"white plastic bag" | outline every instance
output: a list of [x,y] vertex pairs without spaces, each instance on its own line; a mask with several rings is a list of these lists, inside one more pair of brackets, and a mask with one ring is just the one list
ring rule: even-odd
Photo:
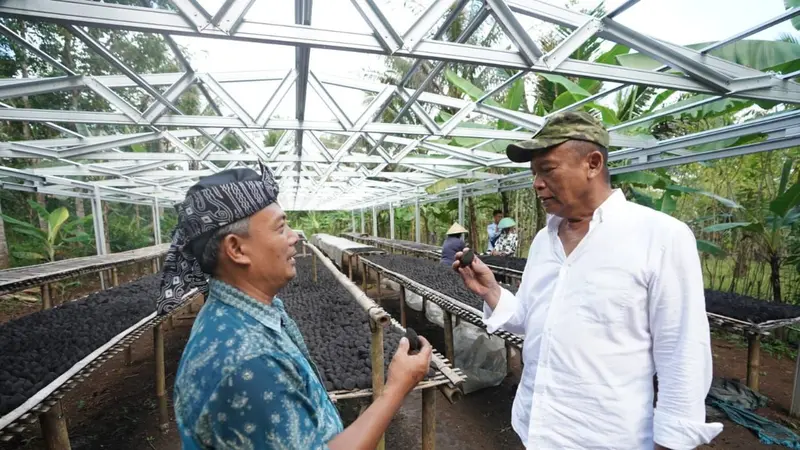
[[426,301],[426,309],[425,313],[427,320],[433,323],[442,328],[444,327],[444,321],[443,323],[444,314],[442,309],[437,305],[430,301]]
[[415,311],[422,312],[422,303],[423,305],[422,297],[406,289],[406,295],[405,302],[408,307]]
[[463,386],[464,393],[468,394],[484,388],[497,386],[503,381],[507,374],[507,363],[505,341],[499,337],[487,334],[485,330],[465,322],[461,322],[458,326],[454,327],[454,336],[455,366],[461,369],[467,378]]

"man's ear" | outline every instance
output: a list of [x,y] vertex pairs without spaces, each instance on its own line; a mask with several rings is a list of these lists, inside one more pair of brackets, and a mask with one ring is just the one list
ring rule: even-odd
[[589,177],[592,178],[602,175],[604,172],[604,159],[603,154],[599,151],[593,151],[587,155],[586,159],[589,171]]
[[247,265],[251,263],[250,257],[247,253],[243,237],[233,234],[229,234],[224,237],[220,244],[220,253],[225,255],[225,257],[236,264]]

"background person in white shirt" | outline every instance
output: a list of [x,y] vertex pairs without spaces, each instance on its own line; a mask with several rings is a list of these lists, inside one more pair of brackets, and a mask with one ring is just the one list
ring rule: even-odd
[[[607,161],[608,133],[598,121],[585,112],[568,112],[552,116],[532,140],[508,146],[506,155],[514,162],[530,162],[535,178],[533,186],[549,215],[547,226],[535,235],[517,296],[499,286],[489,268],[476,257],[469,268],[453,262],[468,288],[484,298],[484,321],[490,333],[500,329],[526,335],[522,354],[525,365],[512,409],[512,426],[528,449],[612,449],[616,450],[691,449],[710,441],[723,429],[720,423],[705,424],[705,400],[712,378],[712,359],[701,268],[693,233],[685,224],[665,214],[627,201],[621,191],[611,189]],[[657,406],[653,408],[653,374],[658,378]]]

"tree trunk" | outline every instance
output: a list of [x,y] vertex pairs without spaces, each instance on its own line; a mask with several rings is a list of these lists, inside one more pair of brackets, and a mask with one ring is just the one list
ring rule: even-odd
[[[47,234],[49,227],[47,220],[43,217],[37,213],[39,225],[39,228]],[[46,208],[46,199],[43,193],[36,193],[36,199],[37,203]]]
[[[75,206],[76,216],[79,220],[85,218],[85,211],[84,202],[82,198],[76,197],[75,200]],[[78,225],[75,229],[79,232],[84,232],[84,229],[82,225]]]
[[479,241],[477,234],[478,234],[476,217],[474,203],[474,197],[470,196],[467,203],[469,222],[469,230],[468,239],[470,248],[479,253],[478,245]]
[[[8,248],[7,241],[4,228],[4,222],[1,216],[0,218],[0,269],[5,269],[9,267],[9,253]],[[0,214],[2,214],[2,209],[0,206]]]
[[540,230],[546,226],[546,212],[541,201],[538,196],[534,196],[536,205],[536,229],[534,235]]
[[510,215],[509,212],[509,206],[508,193],[506,192],[501,192],[502,209],[504,217],[508,217]]
[[769,261],[771,271],[770,276],[770,280],[772,287],[773,301],[777,303],[782,303],[781,287],[780,278],[780,259],[778,255],[772,254]]

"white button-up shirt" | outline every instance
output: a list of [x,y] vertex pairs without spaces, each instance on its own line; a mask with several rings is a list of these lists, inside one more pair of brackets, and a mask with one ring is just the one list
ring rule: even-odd
[[[709,324],[706,316],[702,273],[693,232],[683,223],[667,215],[627,201],[621,191],[617,190],[594,212],[588,233],[568,257],[558,236],[559,217],[552,216],[533,241],[517,296],[504,289],[494,311],[484,304],[484,320],[490,333],[500,328],[525,335],[523,351],[524,368],[512,409],[512,426],[528,449],[584,449],[653,450],[654,442],[673,450],[691,449],[708,442],[723,430],[720,423],[705,423],[705,399],[712,377]],[[658,374],[658,405],[654,408],[653,374]]]

